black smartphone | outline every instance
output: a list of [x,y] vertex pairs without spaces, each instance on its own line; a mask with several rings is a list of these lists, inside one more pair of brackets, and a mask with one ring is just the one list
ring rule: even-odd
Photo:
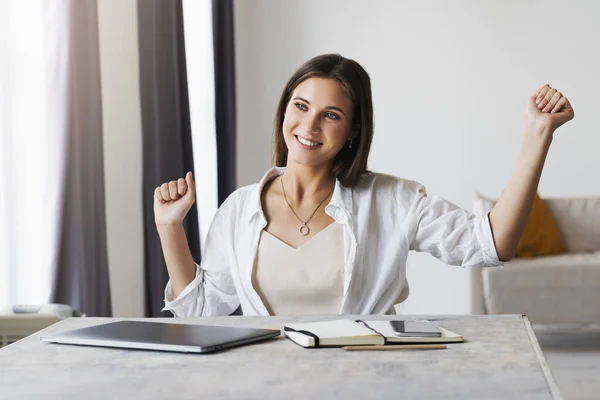
[[396,335],[402,337],[440,337],[442,336],[441,332],[435,323],[426,321],[390,321]]

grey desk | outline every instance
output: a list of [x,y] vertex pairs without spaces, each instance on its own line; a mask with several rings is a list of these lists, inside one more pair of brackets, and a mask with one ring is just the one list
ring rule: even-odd
[[[463,335],[469,342],[449,345],[446,350],[374,352],[347,352],[337,349],[303,349],[283,337],[271,341],[204,355],[169,353],[60,345],[40,342],[40,332],[0,350],[0,399],[172,399],[361,399],[552,399],[561,398],[528,320],[518,315],[502,316],[461,316],[443,320],[439,324]],[[280,329],[287,322],[323,320],[332,317],[251,317],[233,316],[198,319],[161,319],[169,322],[275,328]],[[71,318],[47,328],[43,332],[56,332],[110,322],[117,319],[93,318]],[[383,317],[369,316],[364,319],[374,319]]]

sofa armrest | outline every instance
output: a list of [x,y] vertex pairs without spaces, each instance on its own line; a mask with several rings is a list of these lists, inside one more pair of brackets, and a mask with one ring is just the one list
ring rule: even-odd
[[487,314],[485,303],[484,291],[483,286],[482,267],[473,267],[469,269],[470,271],[471,303],[471,314],[478,315],[483,314]]

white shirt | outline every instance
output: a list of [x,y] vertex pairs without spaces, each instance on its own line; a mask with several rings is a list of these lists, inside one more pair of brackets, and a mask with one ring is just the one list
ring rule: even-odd
[[[406,300],[409,291],[406,275],[406,261],[410,250],[427,252],[448,264],[466,266],[496,266],[501,264],[494,245],[488,214],[477,216],[437,196],[428,196],[424,187],[416,182],[382,174],[368,172],[363,174],[354,187],[343,187],[338,180],[331,199],[324,212],[344,226],[344,288],[340,314],[385,314],[396,304]],[[169,310],[177,317],[230,315],[240,304],[244,315],[270,315],[252,284],[252,272],[262,229],[267,225],[261,202],[261,193],[265,183],[284,172],[285,168],[276,167],[269,170],[259,183],[241,188],[232,193],[217,211],[209,229],[205,245],[205,253],[200,265],[196,265],[196,278],[174,300],[170,280],[165,289],[165,310]]]

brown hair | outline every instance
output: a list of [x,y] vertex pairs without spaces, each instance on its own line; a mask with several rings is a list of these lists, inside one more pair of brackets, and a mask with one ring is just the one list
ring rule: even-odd
[[373,136],[373,111],[370,78],[362,66],[353,60],[345,58],[338,54],[326,54],[315,57],[303,64],[294,74],[285,86],[278,105],[274,122],[274,138],[273,161],[276,167],[286,166],[288,151],[283,135],[283,123],[286,108],[293,92],[300,83],[312,77],[331,78],[336,79],[342,86],[350,98],[353,104],[352,139],[352,149],[346,144],[335,157],[333,168],[334,173],[342,185],[350,187],[356,184],[360,175],[367,171],[367,163]]

